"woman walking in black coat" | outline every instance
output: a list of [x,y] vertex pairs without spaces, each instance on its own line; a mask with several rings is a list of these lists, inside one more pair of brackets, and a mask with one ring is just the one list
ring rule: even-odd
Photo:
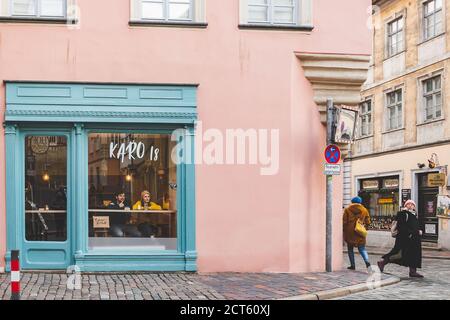
[[411,200],[407,200],[403,209],[399,212],[398,212],[396,217],[398,234],[397,234],[394,248],[387,254],[383,256],[383,260],[377,261],[381,272],[383,272],[385,265],[389,263],[395,263],[404,266],[409,267],[409,277],[423,278],[422,274],[417,273],[417,268],[421,268],[422,264],[422,253],[421,240],[422,232],[420,229],[419,222],[416,216],[416,206],[415,202]]

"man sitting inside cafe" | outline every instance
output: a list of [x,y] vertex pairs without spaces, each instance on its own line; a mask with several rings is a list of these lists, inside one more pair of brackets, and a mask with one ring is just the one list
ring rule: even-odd
[[[116,237],[122,237],[126,236],[133,237],[140,237],[142,236],[136,225],[130,224],[131,214],[124,209],[128,207],[125,201],[126,200],[125,193],[119,192],[116,196],[115,201],[111,202],[108,208],[115,211],[109,213],[110,221],[110,228],[111,236]],[[119,210],[124,210],[120,213]]]

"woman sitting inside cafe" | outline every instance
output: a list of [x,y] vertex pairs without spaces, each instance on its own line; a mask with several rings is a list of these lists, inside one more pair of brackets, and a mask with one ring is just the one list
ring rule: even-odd
[[141,194],[141,200],[139,200],[133,205],[132,209],[135,210],[162,210],[161,206],[155,203],[150,201],[151,200],[151,196],[149,192],[150,191],[144,190]]
[[[133,210],[162,210],[161,206],[153,202],[151,202],[151,196],[149,192],[150,191],[144,190],[141,194],[141,200],[137,201],[133,206]],[[143,237],[148,237],[155,236],[157,232],[157,227],[147,222],[143,223],[138,224],[138,230],[141,232]]]

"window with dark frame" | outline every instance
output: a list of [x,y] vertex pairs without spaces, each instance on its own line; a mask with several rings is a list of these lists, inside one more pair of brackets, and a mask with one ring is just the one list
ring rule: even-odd
[[359,115],[360,125],[360,132],[359,136],[362,137],[368,136],[372,134],[372,101],[370,100],[366,100],[360,104],[360,111]]
[[67,240],[67,144],[67,140],[66,136],[30,135],[25,136],[25,170],[24,174],[25,184],[24,205],[25,203],[25,239],[28,241],[48,241],[59,242]]
[[404,20],[403,16],[388,23],[387,28],[387,46],[388,48],[387,53],[388,57],[396,55],[404,50]]
[[402,89],[397,89],[397,90],[387,93],[386,96],[387,122],[387,130],[397,129],[402,127]]
[[423,3],[423,16],[424,38],[425,40],[429,39],[438,35],[443,31],[443,11],[442,0],[431,0]]
[[358,195],[362,198],[364,207],[369,211],[371,222],[369,229],[372,230],[389,230],[399,208],[399,176],[389,176],[391,177],[372,178],[360,180],[359,185],[360,189]]
[[441,118],[442,114],[442,104],[441,81],[441,75],[439,75],[423,81],[423,86],[424,120],[426,121],[433,120]]

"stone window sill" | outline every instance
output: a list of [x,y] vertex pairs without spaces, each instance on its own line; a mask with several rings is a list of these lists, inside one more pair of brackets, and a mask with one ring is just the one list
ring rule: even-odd
[[314,28],[313,26],[309,26],[289,25],[281,25],[261,24],[240,24],[238,25],[239,29],[243,29],[268,30],[285,30],[300,31],[304,31],[311,32]]
[[373,138],[374,136],[373,132],[372,134],[364,136],[357,137],[355,140],[357,141],[364,140],[369,138]]
[[405,129],[406,128],[403,127],[399,128],[388,130],[382,132],[382,134],[387,134],[399,131],[404,131]]
[[168,21],[170,22],[164,21],[156,21],[136,20],[132,20],[134,21],[129,21],[129,26],[148,27],[169,27],[190,28],[203,28],[203,29],[207,28],[208,24],[207,23],[191,22],[182,22]]
[[28,17],[0,17],[0,23],[25,23],[46,24],[68,24],[70,25],[77,24],[78,20],[74,20],[65,18],[50,18]]
[[427,39],[423,39],[419,42],[418,43],[417,45],[419,46],[425,43],[430,42],[436,39],[437,38],[441,37],[445,35],[445,32],[443,32]]
[[420,123],[416,123],[416,126],[424,126],[435,123],[440,122],[446,121],[445,120],[445,118],[438,118],[440,119],[436,119],[425,121]]
[[393,55],[385,57],[386,58],[382,61],[386,61],[394,58],[406,52],[406,49],[403,49],[403,50]]

